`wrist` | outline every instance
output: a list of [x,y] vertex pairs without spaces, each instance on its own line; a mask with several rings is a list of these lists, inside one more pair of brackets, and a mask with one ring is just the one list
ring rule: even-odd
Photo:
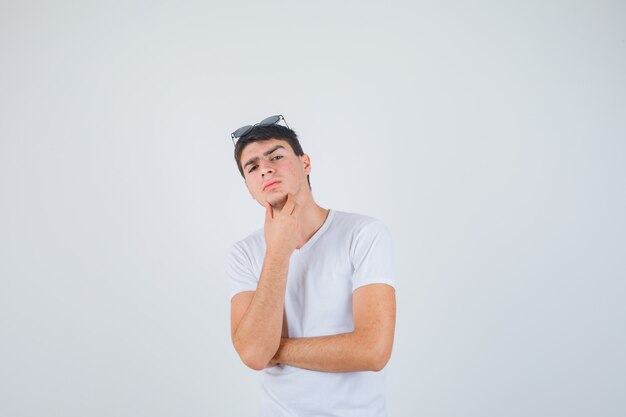
[[291,255],[293,252],[293,250],[289,251],[271,249],[267,249],[265,256],[265,262],[272,265],[279,266],[284,265],[288,266]]

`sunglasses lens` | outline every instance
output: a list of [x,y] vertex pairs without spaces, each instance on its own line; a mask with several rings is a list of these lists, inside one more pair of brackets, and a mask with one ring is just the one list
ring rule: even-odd
[[259,121],[258,125],[263,126],[267,126],[275,124],[280,120],[280,116],[278,115],[274,115],[276,116],[271,116],[266,118],[260,122]]
[[247,134],[256,126],[270,126],[275,124],[279,122],[282,117],[281,115],[275,115],[266,118],[260,122],[254,125],[249,125],[241,127],[231,134],[234,143],[234,139],[238,139]]
[[234,132],[232,134],[235,138],[239,138],[247,133],[251,130],[253,126],[252,125],[248,125],[239,128]]

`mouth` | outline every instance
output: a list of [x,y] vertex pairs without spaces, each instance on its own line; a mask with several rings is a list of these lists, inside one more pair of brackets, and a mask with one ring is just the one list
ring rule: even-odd
[[276,185],[280,184],[280,181],[271,181],[271,182],[265,185],[263,189],[264,191],[273,187],[278,186]]

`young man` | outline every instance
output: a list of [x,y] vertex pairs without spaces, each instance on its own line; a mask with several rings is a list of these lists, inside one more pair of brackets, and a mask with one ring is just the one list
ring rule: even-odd
[[231,333],[233,345],[244,363],[252,369],[261,371],[262,393],[261,416],[385,416],[385,366],[391,354],[395,327],[395,297],[392,244],[390,235],[383,223],[371,217],[322,208],[314,201],[309,180],[312,160],[303,152],[295,131],[278,124],[283,116],[273,116],[255,125],[241,128],[232,134],[235,144],[235,159],[250,195],[266,209],[265,226],[232,246],[227,263],[231,301]]

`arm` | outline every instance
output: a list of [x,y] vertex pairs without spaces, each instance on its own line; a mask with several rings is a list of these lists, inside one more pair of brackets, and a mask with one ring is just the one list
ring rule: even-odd
[[288,257],[271,258],[271,255],[266,255],[258,286],[256,291],[243,292],[234,296],[231,302],[231,336],[233,344],[243,362],[249,367],[256,370],[263,369],[278,348],[282,330],[285,291],[289,261]]
[[243,362],[252,369],[261,370],[267,365],[279,347],[283,324],[285,291],[290,257],[297,244],[295,231],[298,225],[297,215],[299,211],[292,196],[288,194],[288,198],[281,212],[274,214],[271,206],[266,202],[265,236],[266,252],[264,262],[256,291],[249,291],[240,293],[234,296],[231,302],[231,336],[233,344]]
[[395,326],[395,289],[387,284],[372,284],[361,287],[354,291],[353,298],[353,309],[354,331],[337,335],[306,338],[281,339],[280,345],[270,364],[275,364],[279,363],[312,370],[330,372],[379,371],[383,369],[390,357],[392,349]]

